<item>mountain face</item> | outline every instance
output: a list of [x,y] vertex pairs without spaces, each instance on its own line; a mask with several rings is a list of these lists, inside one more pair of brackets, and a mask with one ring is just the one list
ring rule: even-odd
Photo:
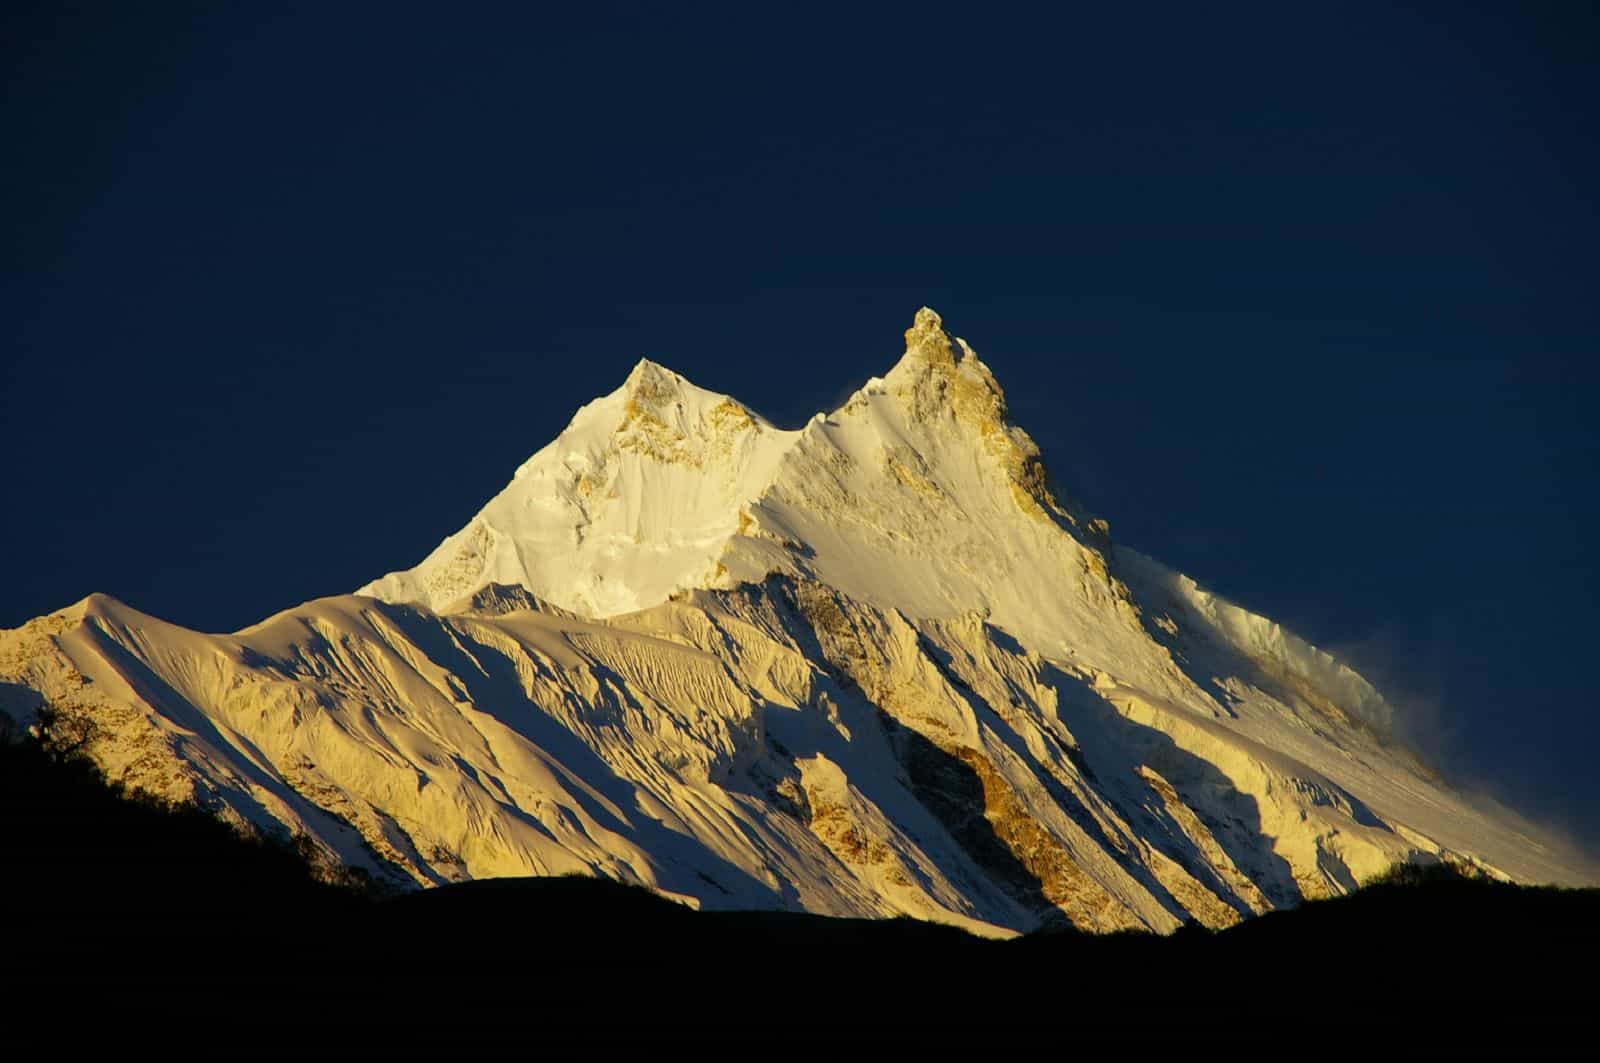
[[1089,930],[1172,929],[1191,918],[1212,926],[1352,888],[1398,861],[1450,861],[1523,882],[1589,882],[1590,869],[1503,808],[1455,793],[1391,738],[1389,705],[1360,675],[1286,631],[1111,540],[1106,526],[1057,494],[988,367],[924,308],[895,367],[796,431],[778,429],[736,401],[643,360],[618,390],[589,404],[470,521],[412,569],[387,575],[352,594],[315,600],[228,636],[189,632],[99,595],[0,634],[0,711],[24,727],[47,708],[54,728],[76,735],[111,777],[269,831],[304,834],[327,855],[402,885],[575,872],[640,884],[697,906],[929,918],[996,935],[1067,922]]

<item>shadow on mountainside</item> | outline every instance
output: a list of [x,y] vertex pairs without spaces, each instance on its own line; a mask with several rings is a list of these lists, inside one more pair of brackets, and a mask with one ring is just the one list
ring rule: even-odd
[[[760,590],[777,605],[786,631],[809,661],[827,661],[837,681],[874,707],[916,798],[939,820],[980,869],[1047,926],[1060,921],[1068,909],[1084,925],[1116,925],[1119,900],[1085,872],[1063,843],[1036,823],[1024,825],[1006,810],[1019,803],[1012,784],[978,750],[946,749],[879,705],[851,679],[855,669],[871,666],[857,655],[873,642],[831,592],[773,576]],[[1236,914],[1248,916],[1252,908],[1168,813],[1159,794],[1135,770],[1143,763],[1160,764],[1189,791],[1187,800],[1230,861],[1279,907],[1299,901],[1299,888],[1287,864],[1263,837],[1257,804],[1210,764],[1181,750],[1163,733],[1124,719],[1084,682],[1047,664],[1039,677],[1059,694],[1062,720],[1081,743],[1072,758],[1099,794],[1131,822],[1158,824],[1157,846]],[[1090,810],[1043,766],[1000,712],[976,694],[959,675],[950,656],[919,631],[916,648],[989,735],[1005,746],[1056,806],[1082,829],[1087,839],[1179,920],[1190,913],[1153,871],[1111,838]],[[1022,646],[992,626],[986,632],[1002,651],[1024,656]]]
[[[1057,779],[1031,752],[1012,724],[984,699],[976,695],[955,671],[950,655],[925,637],[919,637],[921,650],[937,666],[952,689],[962,697],[971,710],[1031,773],[1051,799],[1109,859],[1117,864],[1179,921],[1187,920],[1191,914],[1146,865],[1132,857],[1127,846],[1113,840],[1084,802]],[[1219,877],[1190,839],[1168,822],[1152,841],[1167,843],[1159,848],[1243,917],[1250,915],[1250,908]],[[1115,803],[1115,789],[1097,786],[1102,798],[1113,802],[1124,819],[1149,821],[1148,803]],[[1020,657],[1027,653],[1020,643],[1001,629],[985,624],[986,636],[1004,651]],[[1081,747],[1063,753],[1090,783],[1100,782],[1094,766]],[[1135,785],[1148,790],[1142,779],[1133,776],[1128,763],[1108,763],[1109,758],[1099,757],[1100,769],[1116,772],[1126,768]],[[1069,681],[1073,678],[1047,664],[1040,676],[1042,682]],[[1053,685],[1060,699],[1062,689]]]
[[[736,905],[794,904],[798,900],[793,887],[785,883],[775,890],[723,858],[694,836],[673,829],[646,813],[640,802],[640,785],[622,776],[575,733],[533,701],[517,665],[503,648],[482,640],[471,621],[444,628],[449,621],[402,607],[385,607],[383,616],[433,664],[447,671],[465,686],[474,710],[488,715],[537,749],[584,785],[565,787],[564,792],[596,823],[630,839],[653,858],[660,888],[696,895],[707,881]],[[621,719],[620,705],[605,706],[606,699],[626,699],[637,709],[624,678],[603,665],[588,659],[588,666],[604,693],[592,704],[579,704],[566,695],[574,721],[597,731]],[[509,634],[501,634],[527,656],[527,666],[551,679],[553,690],[560,687],[542,663]],[[500,801],[507,812],[543,830],[542,825],[520,807]],[[603,802],[584,792],[587,788],[602,796]]]
[[986,813],[988,803],[984,783],[977,770],[880,709],[877,716],[905,773],[905,781],[912,795],[926,808],[967,855],[994,883],[1046,926],[1070,926],[1066,916],[1047,895],[1044,881],[1019,858],[998,832]]
[[1290,907],[1304,899],[1289,863],[1272,849],[1272,839],[1265,835],[1256,799],[1240,792],[1216,766],[1180,748],[1168,735],[1123,716],[1084,680],[1047,664],[1040,675],[1057,692],[1059,716],[1078,741],[1083,755],[1100,782],[1099,792],[1132,821],[1157,826],[1150,839],[1164,841],[1163,851],[1176,860],[1232,906],[1248,914],[1247,900],[1226,884],[1196,844],[1173,818],[1163,798],[1135,769],[1145,764],[1157,770],[1205,827],[1227,858],[1277,907]]
[[[805,588],[781,577],[771,577],[760,589],[779,609],[780,618],[805,660],[828,662],[828,676],[844,705],[852,705],[856,719],[851,743],[829,749],[834,760],[854,769],[848,775],[863,796],[889,811],[896,805],[887,780],[878,780],[867,755],[869,727],[885,741],[886,751],[898,767],[903,791],[933,821],[997,892],[1017,906],[1026,921],[1018,923],[985,911],[983,892],[970,888],[967,900],[977,906],[979,916],[1005,925],[1070,927],[1069,918],[1050,894],[1063,892],[1062,883],[1045,880],[1052,863],[1058,873],[1069,859],[1057,840],[1034,827],[1031,843],[1007,837],[1000,822],[1004,815],[980,772],[981,758],[974,754],[971,761],[940,745],[901,720],[864,690],[851,673],[855,663],[825,649],[816,626],[850,631],[837,646],[863,646],[872,644],[855,631],[853,621],[828,597],[805,598]],[[1009,793],[1009,784],[995,776],[990,784]],[[1024,855],[1036,858],[1032,867]]]
[[703,1056],[987,1054],[1146,1051],[1287,1055],[1400,1047],[1421,1054],[1592,1047],[1598,990],[1588,970],[1600,941],[1600,892],[1521,888],[1459,877],[1445,869],[1413,871],[1346,897],[1262,917],[1221,933],[1088,935],[1066,930],[997,943],[912,920],[843,920],[776,912],[694,912],[637,888],[588,879],[515,879],[446,886],[385,901],[314,882],[291,848],[244,840],[203,812],[123,799],[85,763],[64,762],[30,743],[0,747],[0,836],[6,848],[6,874],[0,878],[0,1043],[40,1051],[158,1049],[169,1055],[414,1054],[686,1051]]
[[[411,877],[406,871],[374,850],[352,824],[301,793],[276,771],[263,766],[274,763],[247,738],[235,731],[225,734],[216,723],[145,663],[95,623],[87,623],[82,629],[93,647],[142,700],[219,752],[237,751],[229,760],[245,776],[245,780],[291,807],[305,821],[314,824],[324,839],[343,848],[345,859],[365,858],[380,874],[396,883],[410,883]],[[205,792],[197,786],[196,801],[212,810],[224,804],[254,823],[274,823],[277,817],[264,807],[258,797],[244,786],[230,786],[223,794]],[[427,869],[413,845],[408,855],[414,867]],[[429,875],[436,885],[444,880],[437,875]],[[410,845],[409,839],[402,830],[398,836]]]

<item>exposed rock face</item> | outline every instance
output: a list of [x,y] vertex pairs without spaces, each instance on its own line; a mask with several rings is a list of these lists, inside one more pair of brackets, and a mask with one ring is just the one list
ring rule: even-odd
[[927,309],[917,314],[901,361],[830,414],[789,432],[647,360],[521,468],[507,489],[414,570],[390,575],[354,595],[317,600],[227,637],[185,631],[99,595],[0,635],[0,713],[11,730],[45,721],[56,740],[83,743],[112,777],[174,799],[198,801],[240,824],[306,835],[328,856],[406,885],[495,876],[579,872],[646,885],[694,904],[878,916],[907,913],[995,933],[1065,922],[1092,930],[1171,929],[1192,918],[1212,927],[1352,887],[1398,860],[1453,860],[1528,881],[1588,881],[1592,872],[1504,810],[1463,800],[1387,739],[1388,707],[1369,683],[1325,653],[1110,540],[1102,523],[1060,501],[989,369]]

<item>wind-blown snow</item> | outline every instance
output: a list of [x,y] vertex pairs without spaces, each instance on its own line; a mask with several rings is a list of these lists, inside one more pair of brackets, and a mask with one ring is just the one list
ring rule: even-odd
[[1389,736],[1389,709],[1376,689],[1333,657],[1142,556],[1113,546],[1107,527],[1058,495],[1026,433],[1009,421],[1001,388],[974,352],[925,308],[917,314],[902,359],[836,409],[791,432],[646,360],[617,391],[586,406],[478,515],[419,564],[345,596],[313,601],[230,636],[198,635],[99,595],[0,635],[0,709],[23,721],[47,704],[70,726],[92,729],[95,758],[128,785],[200,802],[237,821],[308,835],[331,856],[403,883],[577,871],[646,885],[690,903],[863,915],[911,914],[999,934],[1064,920],[1090,929],[1169,929],[1192,917],[1215,927],[1305,898],[1346,891],[1397,861],[1447,860],[1523,881],[1592,882],[1594,870],[1504,809],[1454,793]]

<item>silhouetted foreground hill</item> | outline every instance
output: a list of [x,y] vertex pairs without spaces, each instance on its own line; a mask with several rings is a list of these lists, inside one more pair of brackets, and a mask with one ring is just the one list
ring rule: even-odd
[[1348,898],[1267,916],[1222,933],[1098,937],[1069,932],[996,943],[912,920],[862,921],[777,913],[698,913],[635,888],[589,879],[492,880],[379,900],[352,883],[319,884],[292,847],[244,840],[199,811],[175,811],[119,798],[86,767],[22,745],[0,750],[0,842],[5,850],[0,974],[6,1006],[0,1040],[64,1053],[82,1048],[157,1049],[168,1055],[464,1053],[489,1048],[531,1054],[685,1051],[703,1055],[996,1053],[1017,1049],[1063,1054],[1152,1048],[1175,1053],[1216,1050],[1277,1056],[1342,1052],[1423,1054],[1592,1047],[1600,892],[1515,888],[1438,873],[1406,875]]

